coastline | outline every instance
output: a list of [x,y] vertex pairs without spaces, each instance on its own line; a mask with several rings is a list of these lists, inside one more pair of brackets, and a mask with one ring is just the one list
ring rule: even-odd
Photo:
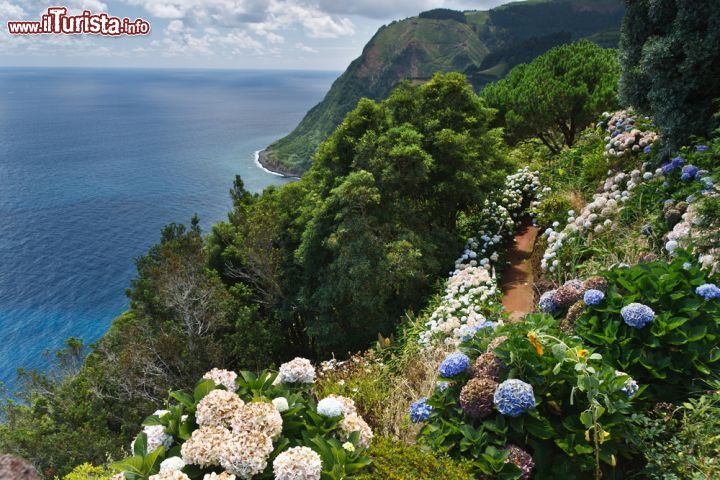
[[299,179],[300,176],[288,170],[281,165],[269,162],[265,150],[258,150],[254,152],[254,161],[257,167],[270,174],[281,177]]

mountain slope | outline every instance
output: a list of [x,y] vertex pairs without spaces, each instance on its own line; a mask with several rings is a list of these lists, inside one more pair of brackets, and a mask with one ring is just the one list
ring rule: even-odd
[[271,144],[260,156],[260,160],[267,168],[287,174],[300,174],[308,168],[315,149],[355,106],[360,98],[383,99],[401,80],[423,82],[437,72],[458,71],[467,74],[477,91],[489,82],[502,78],[513,66],[529,61],[556,45],[586,38],[605,46],[616,47],[619,37],[619,28],[624,11],[623,3],[618,0],[531,0],[509,4],[489,11],[456,12],[444,9],[437,9],[381,27],[365,47],[362,53],[333,84],[325,98],[309,111],[297,127],[287,136]]

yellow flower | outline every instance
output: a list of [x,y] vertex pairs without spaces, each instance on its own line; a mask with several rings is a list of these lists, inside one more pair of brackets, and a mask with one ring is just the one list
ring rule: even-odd
[[584,358],[588,356],[589,355],[589,351],[585,349],[578,349],[578,357],[580,358]]
[[534,346],[538,355],[543,357],[544,351],[542,346],[539,342],[534,332],[530,331],[531,332],[528,332],[527,336],[530,341]]
[[353,452],[355,451],[355,447],[353,443],[349,442],[345,442],[342,446],[345,450],[349,452]]

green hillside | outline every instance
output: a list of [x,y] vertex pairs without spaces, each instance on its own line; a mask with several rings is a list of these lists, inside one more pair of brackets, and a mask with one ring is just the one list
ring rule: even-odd
[[309,111],[297,127],[287,136],[271,144],[261,155],[261,161],[271,169],[289,174],[300,174],[308,168],[315,149],[333,130],[362,97],[378,100],[385,98],[400,81],[424,82],[437,72],[457,71],[466,73],[476,90],[502,77],[514,66],[531,60],[554,46],[586,37],[604,46],[615,47],[618,41],[620,24],[624,11],[623,3],[616,0],[542,0],[512,3],[489,11],[454,12],[444,9],[437,9],[381,27],[365,47],[362,53],[334,83],[324,99]]

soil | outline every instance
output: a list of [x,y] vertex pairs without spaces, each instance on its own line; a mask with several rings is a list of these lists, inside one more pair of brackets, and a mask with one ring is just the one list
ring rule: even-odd
[[507,259],[510,265],[503,271],[501,288],[503,293],[503,306],[510,314],[511,321],[518,321],[527,314],[532,312],[535,306],[534,297],[532,258],[533,249],[539,230],[526,221],[521,224],[509,249]]

